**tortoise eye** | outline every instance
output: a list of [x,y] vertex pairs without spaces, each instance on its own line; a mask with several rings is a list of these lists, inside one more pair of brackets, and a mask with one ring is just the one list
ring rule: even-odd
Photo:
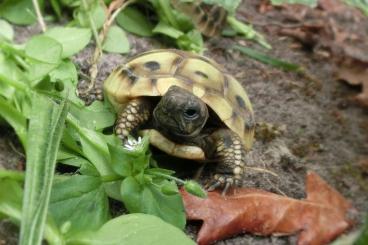
[[197,109],[193,108],[189,108],[185,110],[184,113],[184,117],[187,119],[191,120],[196,119],[199,115]]

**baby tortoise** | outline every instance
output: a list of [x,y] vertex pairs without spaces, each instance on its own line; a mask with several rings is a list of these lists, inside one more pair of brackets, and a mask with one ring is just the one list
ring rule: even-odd
[[209,186],[210,190],[220,187],[224,188],[224,193],[231,185],[239,185],[244,170],[246,150],[250,149],[253,140],[255,123],[251,104],[245,91],[238,81],[214,61],[202,56],[187,52],[169,49],[171,50],[155,50],[143,53],[130,59],[127,63],[114,70],[104,83],[104,93],[118,112],[118,118],[115,130],[116,134],[125,141],[129,135],[136,135],[137,133],[150,135],[150,143],[161,150],[176,157],[217,162],[216,173]]

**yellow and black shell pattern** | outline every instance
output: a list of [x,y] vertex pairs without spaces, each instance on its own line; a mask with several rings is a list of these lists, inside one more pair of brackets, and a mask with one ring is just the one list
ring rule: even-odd
[[227,127],[236,133],[242,138],[246,149],[251,147],[253,140],[255,123],[254,122],[252,106],[246,92],[239,82],[214,61],[202,56],[188,52],[170,49],[158,49],[140,54],[130,59],[123,65],[114,70],[104,83],[104,89],[105,95],[114,106],[117,111],[123,109],[129,100],[142,96],[163,96],[171,86],[176,85],[194,94],[207,104],[219,117]]

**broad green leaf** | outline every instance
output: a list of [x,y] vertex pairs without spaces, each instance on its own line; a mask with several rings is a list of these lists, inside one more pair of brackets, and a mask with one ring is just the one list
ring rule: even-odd
[[25,46],[25,53],[30,60],[31,67],[28,72],[28,78],[33,81],[32,85],[34,86],[44,77],[51,71],[57,67],[61,63],[62,46],[59,42],[49,37],[43,35],[33,36],[30,40],[28,40]]
[[203,2],[209,4],[214,5],[218,5],[222,7],[228,11],[231,15],[235,14],[237,8],[241,2],[241,0],[203,0]]
[[86,27],[90,28],[90,16],[93,23],[97,30],[98,29],[102,27],[105,21],[106,17],[106,15],[104,9],[99,3],[100,2],[96,1],[91,5],[87,7],[89,7],[86,11],[81,8],[80,9],[77,13],[76,12],[75,18],[79,23],[82,27]]
[[302,67],[299,66],[299,65],[287,62],[268,56],[253,49],[238,45],[235,45],[233,48],[248,56],[261,62],[287,71],[291,71],[300,72],[302,71]]
[[152,31],[154,32],[152,33],[157,33],[165,35],[170,37],[176,39],[183,35],[184,33],[181,31],[173,27],[162,21],[160,21],[155,27]]
[[31,39],[26,42],[25,49],[25,53],[30,59],[49,64],[59,64],[61,61],[61,56],[63,49],[62,45],[59,42],[52,38],[42,35],[38,35],[31,38]]
[[76,86],[76,85],[78,82],[78,77],[77,70],[74,64],[69,60],[63,60],[60,64],[55,70],[51,71],[49,75],[50,77],[50,81],[53,82],[64,81],[72,84]]
[[12,23],[15,24],[23,25],[27,25],[32,24],[36,22],[36,16],[32,2],[33,1],[27,0],[4,0],[0,5],[0,16]]
[[80,126],[80,122],[69,114],[68,119],[69,125],[73,127],[75,131],[77,131],[79,135],[79,139],[82,147],[83,156],[90,161],[102,176],[109,175],[113,175],[114,173],[112,169],[108,164],[109,162],[109,153],[107,143],[105,138],[103,134],[94,131]]
[[120,216],[111,220],[104,225],[96,232],[90,232],[76,237],[70,241],[70,245],[113,245],[123,245],[121,244],[134,245],[146,244],[155,245],[169,244],[182,245],[193,245],[196,243],[188,238],[182,231],[154,216],[145,214],[130,214],[126,215]]
[[185,227],[185,216],[183,203],[180,195],[171,193],[169,195],[165,194],[161,191],[161,187],[171,185],[170,189],[177,189],[176,184],[160,178],[158,181],[141,184],[136,178],[130,176],[124,179],[121,186],[121,194],[124,203],[129,212],[133,213],[137,212],[155,215],[172,224],[182,229]]
[[59,227],[68,222],[70,222],[70,226],[66,234],[68,237],[79,232],[90,230],[96,230],[101,227],[104,223],[108,221],[109,215],[108,204],[108,200],[103,187],[100,177],[95,177],[79,175],[75,175],[70,177],[66,177],[60,180],[55,180],[52,188],[52,192],[50,202],[50,213]]
[[0,96],[0,116],[4,119],[12,126],[20,140],[24,148],[26,147],[27,137],[27,123],[26,119],[22,113],[14,108],[8,101],[4,99]]
[[64,126],[64,122],[67,115],[67,107],[65,99],[60,105],[43,96],[34,94],[32,98],[32,112],[30,120],[28,132],[26,153],[27,157],[27,165],[25,185],[25,191],[23,199],[24,206],[22,212],[22,217],[20,237],[20,245],[28,244],[35,245],[41,244],[43,236],[48,208],[49,201],[54,174],[57,154]]
[[112,126],[115,122],[116,114],[105,105],[107,104],[99,101],[96,101],[87,107],[82,107],[79,111],[78,119],[83,126],[90,129],[99,130]]
[[10,41],[12,41],[14,36],[14,32],[12,27],[9,23],[4,20],[1,20],[0,18],[0,40],[3,39]]
[[126,149],[119,145],[113,144],[115,145],[109,144],[108,145],[111,158],[110,163],[115,172],[119,175],[127,177],[131,175],[135,175],[144,171],[148,167],[150,158],[150,154],[148,151],[148,139],[149,138],[145,137],[139,146],[134,147],[134,149],[130,150]]
[[89,43],[92,34],[90,29],[85,28],[69,27],[55,27],[48,30],[45,35],[54,39],[61,44],[63,48],[62,57],[64,58],[69,57],[77,53],[85,47]]
[[302,4],[307,5],[311,7],[315,7],[317,4],[317,0],[271,0],[271,2],[273,5],[290,4]]
[[125,54],[123,53],[128,53],[130,49],[130,46],[129,41],[124,31],[124,30],[117,26],[112,26],[109,30],[105,41],[104,42],[102,47],[104,51],[110,52],[113,53],[120,53]]
[[132,157],[127,154],[127,150],[124,150],[124,148],[120,146],[117,146],[108,144],[110,154],[111,158],[111,164],[114,171],[118,174],[125,177],[132,175],[133,171],[134,157]]
[[133,7],[127,7],[117,16],[116,20],[119,26],[120,26],[125,30],[134,34],[145,37],[149,37],[153,35],[152,31],[154,27],[150,20],[149,22],[148,16],[143,15],[139,10]]

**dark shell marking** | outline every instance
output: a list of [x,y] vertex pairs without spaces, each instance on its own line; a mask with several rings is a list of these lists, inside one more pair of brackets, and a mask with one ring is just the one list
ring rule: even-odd
[[145,63],[144,66],[151,71],[155,71],[160,69],[160,64],[156,61],[149,61]]

